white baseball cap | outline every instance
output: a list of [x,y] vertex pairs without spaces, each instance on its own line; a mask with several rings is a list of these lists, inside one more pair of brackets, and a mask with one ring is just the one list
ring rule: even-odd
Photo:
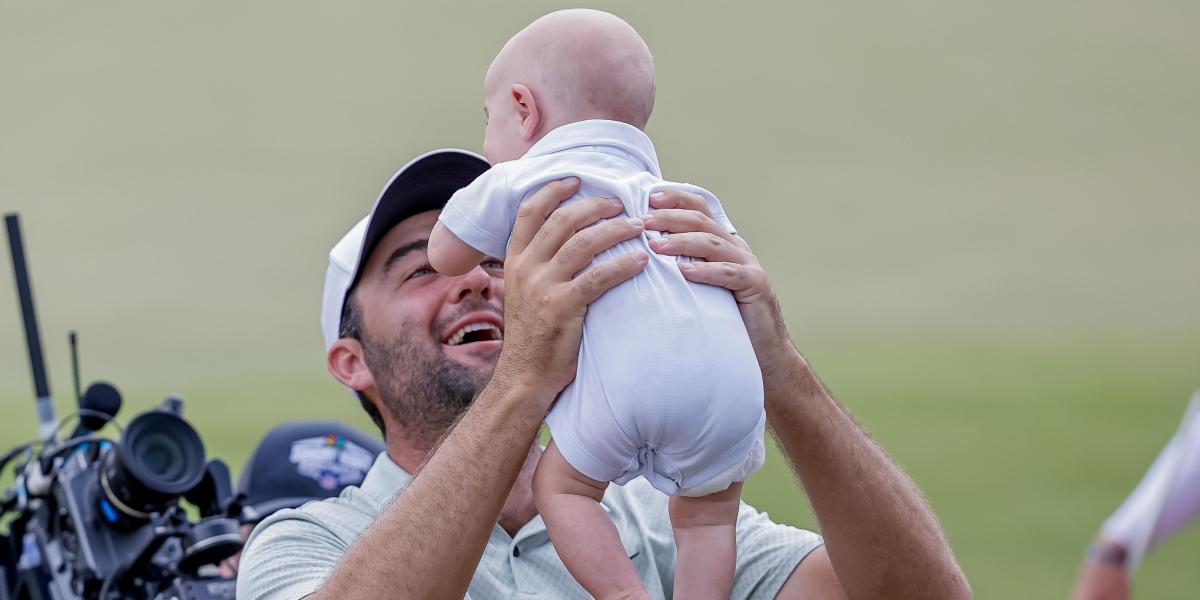
[[377,245],[396,224],[413,215],[432,210],[440,210],[457,190],[467,185],[489,168],[488,162],[479,154],[459,149],[439,149],[420,155],[398,170],[384,187],[369,214],[348,231],[330,251],[321,310],[321,325],[327,350],[338,340],[344,303],[347,296],[358,280],[360,266],[364,264]]

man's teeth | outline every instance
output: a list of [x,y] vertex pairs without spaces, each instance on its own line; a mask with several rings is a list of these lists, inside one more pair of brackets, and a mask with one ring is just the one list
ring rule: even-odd
[[461,345],[466,335],[478,331],[491,331],[491,339],[496,340],[502,340],[503,336],[502,331],[496,325],[489,323],[474,323],[465,326],[457,331],[450,337],[446,343],[451,346]]

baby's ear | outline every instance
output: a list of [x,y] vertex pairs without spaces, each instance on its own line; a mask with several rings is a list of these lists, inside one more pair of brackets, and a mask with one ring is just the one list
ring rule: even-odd
[[510,90],[510,94],[517,107],[518,114],[521,119],[520,133],[523,140],[528,141],[534,138],[537,134],[541,125],[540,113],[536,100],[528,87],[523,84],[513,84]]

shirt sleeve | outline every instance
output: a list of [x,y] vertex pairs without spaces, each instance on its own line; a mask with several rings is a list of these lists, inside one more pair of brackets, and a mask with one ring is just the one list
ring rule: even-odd
[[1186,417],[1174,436],[1160,453],[1135,489],[1119,508],[1103,525],[1102,532],[1104,536],[1125,546],[1132,554],[1131,558],[1135,563],[1165,540],[1200,516],[1200,392],[1193,400]]
[[752,600],[773,600],[800,562],[814,550],[823,545],[823,539],[818,534],[790,526],[773,522],[765,512],[760,512],[744,502],[738,516],[736,533],[737,557],[734,583],[730,598]]
[[451,197],[439,217],[439,221],[460,239],[477,250],[500,259],[505,256],[520,200],[509,193],[506,168],[497,166],[484,173],[468,186],[459,190]]
[[242,600],[296,600],[316,592],[335,568],[338,561],[349,550],[345,543],[326,528],[307,518],[299,511],[283,510],[259,524],[248,539],[239,563],[236,596]]

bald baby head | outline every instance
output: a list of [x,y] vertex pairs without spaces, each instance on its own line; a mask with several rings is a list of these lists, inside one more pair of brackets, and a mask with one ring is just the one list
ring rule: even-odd
[[489,121],[484,150],[493,163],[517,158],[545,133],[559,126],[586,119],[606,119],[624,122],[644,129],[653,108],[655,91],[653,59],[645,42],[629,24],[612,14],[591,9],[572,9],[553,12],[538,19],[512,37],[493,60],[484,81],[485,110]]

